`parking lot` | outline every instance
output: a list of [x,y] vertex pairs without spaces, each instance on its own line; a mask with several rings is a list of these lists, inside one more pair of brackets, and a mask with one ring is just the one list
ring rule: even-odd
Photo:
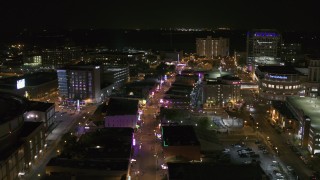
[[255,139],[247,140],[231,143],[233,142],[224,143],[225,148],[223,152],[225,154],[229,154],[231,163],[239,164],[243,164],[258,163],[266,173],[270,179],[278,180],[285,179],[295,179],[294,172],[293,168],[289,166],[288,167],[284,165],[279,163],[276,151],[273,147],[267,144],[269,141],[265,142]]

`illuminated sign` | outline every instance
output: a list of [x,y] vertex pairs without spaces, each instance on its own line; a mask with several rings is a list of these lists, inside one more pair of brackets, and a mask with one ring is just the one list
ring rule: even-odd
[[285,76],[273,75],[269,75],[269,78],[280,79],[287,79],[287,77]]
[[259,37],[276,37],[279,35],[277,33],[269,32],[258,32],[254,33],[254,36]]
[[17,89],[20,89],[25,87],[25,79],[21,79],[17,81]]

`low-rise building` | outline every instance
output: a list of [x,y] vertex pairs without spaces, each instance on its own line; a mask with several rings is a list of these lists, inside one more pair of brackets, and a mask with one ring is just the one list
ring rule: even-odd
[[184,126],[162,126],[162,143],[164,156],[166,157],[166,161],[170,161],[171,158],[178,159],[182,159],[188,161],[194,160],[199,161],[200,161],[200,154],[201,156],[200,149],[200,143],[197,138],[197,137],[193,128],[193,126],[186,125]]
[[297,120],[287,106],[285,102],[281,101],[273,101],[272,100],[271,105],[269,112],[271,119],[272,120],[274,124],[276,124],[282,129],[287,132],[294,134],[296,134],[298,130],[299,124],[298,120]]
[[138,100],[127,99],[117,98],[110,98],[106,110],[106,115],[104,119],[105,123],[105,127],[125,127],[136,128],[137,123],[140,116],[138,112],[139,108],[139,104]]
[[62,152],[59,156],[51,159],[46,167],[46,174],[54,179],[58,178],[69,179],[75,178],[78,179],[128,179],[131,166],[131,154],[133,138],[133,128],[103,128],[96,131],[87,133],[81,136],[78,142],[76,137],[71,137],[67,140]]
[[25,121],[38,122],[44,122],[44,126],[46,130],[47,129],[54,123],[55,119],[55,104],[53,103],[49,103],[33,101],[30,101],[28,109],[24,116]]

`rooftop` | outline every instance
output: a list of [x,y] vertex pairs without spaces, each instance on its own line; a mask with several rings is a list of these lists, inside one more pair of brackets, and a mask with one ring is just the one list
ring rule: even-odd
[[54,106],[54,103],[50,103],[35,101],[30,101],[29,105],[30,103],[30,105],[28,109],[30,111],[39,111],[44,112],[53,106]]
[[137,114],[138,110],[138,106],[139,102],[138,100],[125,99],[119,98],[110,98],[108,103],[107,110],[107,114],[108,116],[121,115],[133,115]]
[[183,126],[162,126],[162,132],[163,142],[163,146],[191,146],[189,145],[195,146],[199,146],[200,144],[194,131],[193,126],[187,125]]
[[9,120],[19,115],[22,115],[26,110],[28,104],[27,103],[27,99],[26,99],[23,97],[13,94],[0,91],[0,124]]
[[25,85],[28,86],[35,86],[46,83],[52,81],[57,80],[57,74],[54,72],[35,72],[37,73],[32,73],[17,77],[12,77],[0,79],[0,85],[7,86],[12,86],[15,88],[16,88],[17,80],[24,79],[25,79]]
[[106,161],[88,160],[90,159],[82,160],[75,159],[57,158],[52,158],[47,165],[48,166],[56,166],[72,168],[81,169],[92,169],[96,170],[115,171],[127,170],[128,169],[129,159],[124,160]]
[[65,146],[64,150],[59,158],[80,159],[85,161],[90,159],[93,160],[98,160],[103,161],[101,160],[120,159],[130,159],[131,150],[133,135],[133,128],[103,128],[96,131],[87,133],[81,136],[80,140],[78,141],[75,139],[70,138],[67,142]]
[[233,164],[225,164],[203,163],[168,163],[168,172],[170,180],[190,180],[199,179],[203,180],[222,179],[249,179],[262,180],[265,174],[261,168],[259,164],[245,164],[241,165]]
[[294,67],[288,66],[258,66],[257,69],[258,69],[262,72],[267,73],[284,74],[299,74],[299,70],[298,72]]
[[309,117],[311,120],[311,127],[315,128],[316,130],[320,131],[320,100],[316,98],[304,97],[298,97],[290,96],[288,97],[287,98],[287,102],[293,106],[297,109],[303,111],[304,115]]
[[214,79],[216,79],[220,77],[228,75],[232,75],[232,73],[228,72],[226,72],[218,70],[214,70],[209,72],[208,71],[205,75],[205,78]]

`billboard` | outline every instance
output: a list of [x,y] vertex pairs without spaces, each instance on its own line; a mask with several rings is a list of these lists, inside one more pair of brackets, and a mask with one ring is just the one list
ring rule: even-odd
[[19,79],[21,80],[17,80],[17,89],[20,89],[25,87],[25,79]]

